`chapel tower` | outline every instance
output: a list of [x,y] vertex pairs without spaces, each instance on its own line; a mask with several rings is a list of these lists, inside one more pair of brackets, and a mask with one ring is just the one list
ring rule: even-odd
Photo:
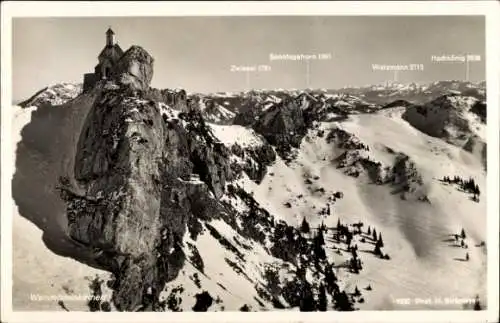
[[97,82],[101,80],[110,79],[113,75],[116,65],[118,61],[122,56],[124,52],[123,51],[116,41],[115,34],[113,30],[109,27],[105,34],[106,34],[106,41],[105,46],[102,50],[98,56],[99,63],[94,67],[94,73],[88,73],[84,74],[84,83],[83,90],[84,92],[92,88]]
[[110,26],[106,32],[106,46],[111,46],[115,45],[115,34],[111,28]]

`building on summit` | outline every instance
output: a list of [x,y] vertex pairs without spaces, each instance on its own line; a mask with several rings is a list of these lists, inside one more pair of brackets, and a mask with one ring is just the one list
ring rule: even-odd
[[84,74],[84,79],[83,92],[87,91],[90,89],[100,80],[108,79],[113,73],[116,64],[123,54],[124,53],[120,46],[116,42],[115,38],[115,34],[110,27],[106,32],[106,45],[97,57],[99,62],[95,67],[94,73],[88,73]]
[[[89,92],[99,82],[112,79],[121,85],[127,84],[136,89],[148,90],[148,98],[167,104],[181,111],[188,111],[190,104],[197,104],[194,102],[188,102],[188,97],[185,89],[156,89],[149,86],[152,78],[153,68],[153,58],[143,49],[137,45],[131,46],[125,53],[117,43],[115,38],[115,34],[110,27],[106,32],[106,44],[98,56],[98,63],[94,69],[94,73],[84,73],[83,92]],[[122,74],[119,80],[117,80],[118,73]]]

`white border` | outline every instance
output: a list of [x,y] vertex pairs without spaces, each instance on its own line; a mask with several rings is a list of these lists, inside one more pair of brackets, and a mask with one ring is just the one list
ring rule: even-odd
[[12,247],[12,219],[8,216],[12,211],[11,177],[3,174],[10,174],[14,166],[11,157],[11,140],[1,140],[1,164],[2,168],[1,185],[1,243],[2,247],[1,262],[1,322],[48,322],[63,321],[70,322],[105,321],[144,322],[155,321],[196,322],[200,321],[221,322],[297,322],[301,321],[332,322],[497,322],[498,318],[499,232],[499,185],[499,112],[499,66],[500,54],[498,41],[500,28],[499,2],[493,1],[468,1],[458,2],[440,1],[400,2],[394,1],[374,2],[255,2],[113,2],[40,2],[1,2],[2,43],[1,76],[1,139],[9,138],[11,131],[11,108],[12,104],[11,89],[12,72],[11,67],[12,17],[41,17],[154,16],[185,16],[316,15],[486,15],[487,34],[486,51],[488,126],[488,223],[488,310],[479,312],[469,311],[371,311],[314,313],[294,312],[269,312],[247,313],[232,312],[200,313],[189,312],[181,313],[122,313],[12,312],[12,280],[5,277],[12,277],[12,249],[4,246]]

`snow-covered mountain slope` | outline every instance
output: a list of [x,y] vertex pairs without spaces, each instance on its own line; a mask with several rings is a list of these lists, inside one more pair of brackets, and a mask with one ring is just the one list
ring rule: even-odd
[[[417,131],[401,119],[402,110],[393,110],[382,114],[354,116],[348,121],[342,123],[341,127],[356,136],[369,147],[370,159],[389,164],[394,157],[394,152],[401,152],[411,157],[422,176],[430,203],[402,199],[392,193],[390,187],[376,185],[362,177],[352,178],[336,168],[332,161],[338,154],[331,145],[311,131],[302,142],[297,159],[289,167],[279,160],[269,168],[269,173],[259,186],[245,180],[245,188],[254,192],[256,198],[266,209],[291,223],[299,224],[304,216],[314,228],[323,222],[329,227],[333,227],[338,219],[353,222],[361,221],[383,233],[386,250],[391,257],[390,261],[380,260],[370,254],[373,245],[359,243],[359,250],[366,252],[361,255],[367,269],[358,274],[339,274],[346,285],[352,288],[357,284],[360,288],[370,284],[374,290],[370,292],[363,292],[366,302],[359,307],[366,309],[408,309],[408,305],[397,305],[393,299],[408,297],[416,298],[453,297],[473,298],[478,293],[482,299],[486,294],[486,256],[483,249],[476,246],[486,239],[486,203],[483,197],[479,203],[471,201],[468,195],[440,181],[443,176],[459,175],[465,178],[473,177],[484,189],[486,177],[478,160],[472,155],[460,149]],[[332,208],[333,215],[325,218],[317,214],[328,201],[328,197],[336,191],[342,191],[344,196]],[[463,227],[467,233],[468,250],[457,248],[449,235],[459,231]],[[413,308],[444,308],[438,304],[421,304]],[[334,124],[322,123],[320,130],[327,131]],[[442,279],[443,275],[453,276],[453,285],[447,280]],[[470,262],[462,261],[466,251],[470,254]],[[335,260],[337,256],[326,244],[330,254]],[[304,178],[313,178],[319,176],[309,184]],[[326,193],[316,193],[317,188],[323,188]],[[284,206],[287,202],[291,204],[291,209]]]
[[[460,309],[473,306],[464,302],[473,301],[477,294],[482,301],[486,299],[486,256],[484,247],[478,247],[486,238],[486,199],[475,202],[454,186],[439,181],[444,176],[458,175],[466,178],[473,177],[480,186],[485,188],[485,175],[478,160],[474,156],[440,140],[420,133],[401,119],[402,109],[393,109],[380,114],[358,115],[342,123],[321,123],[318,129],[309,131],[302,143],[296,159],[287,165],[278,157],[259,185],[244,175],[236,183],[252,194],[258,203],[272,214],[276,221],[281,220],[298,227],[305,217],[313,229],[324,223],[328,227],[335,227],[338,220],[348,223],[364,222],[363,235],[355,237],[353,244],[357,244],[364,269],[357,275],[342,266],[349,258],[344,244],[334,240],[334,231],[325,234],[327,258],[335,263],[337,277],[343,289],[353,293],[356,286],[361,290],[365,302],[355,304],[361,309]],[[174,281],[168,283],[170,294],[164,293],[164,299],[183,299],[178,309],[189,310],[194,304],[194,295],[206,290],[220,302],[209,310],[236,309],[245,304],[255,310],[268,308],[253,287],[256,282],[266,285],[263,262],[275,263],[279,260],[268,256],[259,244],[241,237],[222,220],[209,223],[236,247],[247,260],[236,270],[220,260],[232,255],[207,231],[195,241],[187,238],[188,245],[195,245],[204,264],[203,273],[189,263]],[[336,166],[335,160],[342,151],[317,133],[339,127],[369,147],[368,158],[388,166],[394,163],[396,152],[410,156],[423,180],[428,202],[403,198],[394,192],[394,186],[374,184],[366,173],[356,177],[349,176]],[[258,145],[258,139],[250,131],[243,137],[241,127],[212,125],[214,132],[225,144]],[[385,252],[390,255],[390,260],[381,259],[372,254],[373,243],[365,232],[368,225],[383,235]],[[465,228],[467,249],[462,249],[451,235]],[[404,298],[421,299],[421,303],[408,305],[401,303]],[[343,194],[342,198],[333,203],[330,197],[340,190]],[[331,215],[325,215],[324,210],[327,204],[331,204]],[[453,284],[442,278],[444,274],[453,278]],[[292,272],[283,271],[282,275],[294,276]],[[434,303],[436,298],[442,298],[443,304]],[[470,261],[464,261],[466,251],[470,256]]]
[[82,91],[82,84],[63,83],[60,83],[44,88],[28,99],[20,103],[19,106],[24,107],[29,107],[34,106],[38,107],[43,106],[54,106],[61,105],[77,97]]
[[222,104],[218,103],[217,101],[211,100],[202,99],[199,106],[205,119],[210,122],[218,124],[224,124],[229,123],[233,120],[236,115],[235,113],[228,109],[231,103],[226,100],[222,102]]
[[[12,300],[14,309],[22,311],[44,310],[53,311],[63,311],[67,309],[71,311],[83,311],[88,310],[86,297],[90,296],[89,283],[98,276],[102,279],[109,279],[110,273],[87,265],[69,256],[77,254],[90,256],[88,251],[75,245],[64,235],[56,235],[41,229],[50,226],[57,227],[49,213],[47,206],[41,208],[41,203],[48,203],[42,199],[31,203],[38,203],[36,207],[46,211],[38,214],[39,218],[29,220],[20,215],[18,206],[14,204],[12,209],[13,239],[13,289]],[[30,121],[32,113],[36,113],[36,108],[22,108],[14,105],[13,109],[12,132],[12,158],[16,161],[16,150],[23,149],[16,146],[21,143],[23,129]],[[27,200],[37,198],[30,187],[32,186],[41,193],[46,189],[38,183],[24,181],[25,186],[16,187],[17,192],[22,191]],[[50,166],[49,161],[32,147],[30,159],[36,164],[45,163]],[[59,255],[46,246],[53,243],[64,250],[65,256]],[[104,288],[103,300],[110,300],[111,296],[109,289]],[[49,180],[50,176],[44,178]],[[22,203],[24,207],[27,203]],[[35,223],[40,223],[38,227]]]
[[421,106],[417,105],[411,105],[407,107],[402,117],[406,121],[417,129],[427,134],[444,140],[460,147],[467,151],[474,153],[483,163],[486,168],[486,143],[487,139],[486,124],[486,103],[473,97],[454,94],[452,95],[445,95],[427,103]]
[[[19,216],[15,222],[14,271],[33,270],[37,265],[49,273],[38,272],[27,284],[22,275],[14,276],[14,303],[20,309],[50,308],[22,299],[33,288],[42,292],[89,293],[87,276],[97,275],[106,280],[91,288],[113,296],[111,309],[133,311],[306,310],[399,309],[462,309],[464,304],[447,304],[447,298],[479,299],[484,306],[486,299],[486,203],[486,177],[475,141],[468,150],[427,134],[403,117],[414,105],[399,103],[382,108],[352,95],[285,90],[216,96],[222,101],[207,107],[202,95],[198,105],[170,105],[115,84],[97,87],[60,106],[44,106],[22,110],[17,123],[16,172],[13,176],[13,195]],[[402,304],[401,298],[442,298],[443,303]],[[239,124],[226,124],[218,114],[241,116]],[[87,302],[76,302],[67,309],[85,309]],[[472,178],[481,192],[472,193],[468,179]],[[228,97],[245,105],[223,105]],[[441,277],[453,276],[453,284]],[[463,180],[443,181],[458,176]],[[467,102],[465,110],[474,110]],[[472,133],[480,139],[481,132]],[[483,121],[472,118],[481,126]],[[56,269],[54,264],[66,264]]]
[[[383,260],[371,254],[373,246],[368,238],[355,237],[353,244],[357,244],[364,269],[358,274],[351,273],[341,265],[347,260],[345,245],[333,239],[333,231],[325,234],[327,258],[340,266],[335,271],[341,288],[353,293],[356,286],[362,290],[364,302],[356,306],[362,309],[408,309],[408,305],[398,305],[396,299],[407,297],[427,298],[435,296],[473,298],[476,294],[485,299],[485,255],[483,249],[474,246],[486,239],[485,224],[485,198],[478,203],[469,200],[467,195],[450,185],[441,183],[438,179],[448,175],[472,176],[480,186],[485,196],[485,177],[475,157],[455,147],[421,133],[402,120],[402,109],[389,109],[380,114],[356,115],[341,123],[321,123],[317,129],[308,131],[300,146],[296,159],[287,165],[279,157],[268,169],[267,173],[260,185],[249,179],[245,173],[235,183],[254,195],[257,202],[274,216],[275,221],[283,221],[298,227],[304,217],[313,228],[323,223],[328,227],[335,227],[338,220],[347,223],[361,222],[383,234],[386,252],[392,260]],[[259,294],[259,286],[267,286],[274,271],[265,268],[282,268],[278,271],[282,281],[295,275],[290,265],[270,255],[262,245],[238,232],[224,221],[214,220],[205,224],[204,232],[194,241],[186,232],[184,248],[188,260],[174,280],[169,282],[159,298],[166,301],[170,310],[191,310],[196,302],[196,295],[208,290],[215,303],[208,310],[237,310],[246,305],[253,310],[270,309],[269,304]],[[403,200],[388,186],[375,185],[365,176],[354,178],[336,165],[336,159],[343,151],[318,133],[330,131],[339,128],[369,147],[368,158],[390,166],[394,161],[395,152],[401,152],[411,157],[422,176],[430,204],[414,200]],[[53,277],[69,277],[67,281],[59,285],[60,279],[50,288],[36,278],[31,284],[21,283],[21,276],[16,276],[14,282],[19,288],[19,296],[14,295],[15,304],[32,308],[53,308],[54,302],[37,307],[31,303],[23,303],[21,294],[25,287],[45,292],[68,288],[81,293],[88,293],[88,283],[83,277],[103,273],[65,257],[73,265],[51,268],[50,264],[61,263],[36,237],[27,243],[23,234],[32,224],[19,217],[15,222],[15,267],[32,270],[33,263],[40,262]],[[237,144],[244,148],[262,145],[264,140],[252,131],[240,126],[211,125],[214,134],[228,147]],[[468,262],[461,261],[466,250],[454,247],[450,234],[457,232],[462,228],[467,232],[470,258]],[[243,211],[249,209],[240,198],[225,196],[227,201]],[[454,277],[452,286],[441,279],[445,273]],[[47,256],[36,260],[30,250],[38,250]],[[339,190],[344,197],[332,203],[331,196]],[[435,304],[419,304],[416,308],[443,308]],[[331,216],[325,216],[322,209],[331,204]],[[66,306],[73,309],[85,307],[85,302]],[[462,308],[452,304],[445,308]],[[369,285],[372,291],[362,289]]]

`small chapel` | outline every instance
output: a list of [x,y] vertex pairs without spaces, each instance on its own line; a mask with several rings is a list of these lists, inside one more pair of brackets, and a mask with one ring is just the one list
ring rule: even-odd
[[98,56],[98,61],[99,63],[95,66],[94,73],[88,73],[84,74],[84,78],[83,91],[87,91],[93,87],[98,81],[110,78],[113,72],[118,61],[124,53],[120,46],[116,43],[115,34],[110,26],[106,32],[106,44]]

